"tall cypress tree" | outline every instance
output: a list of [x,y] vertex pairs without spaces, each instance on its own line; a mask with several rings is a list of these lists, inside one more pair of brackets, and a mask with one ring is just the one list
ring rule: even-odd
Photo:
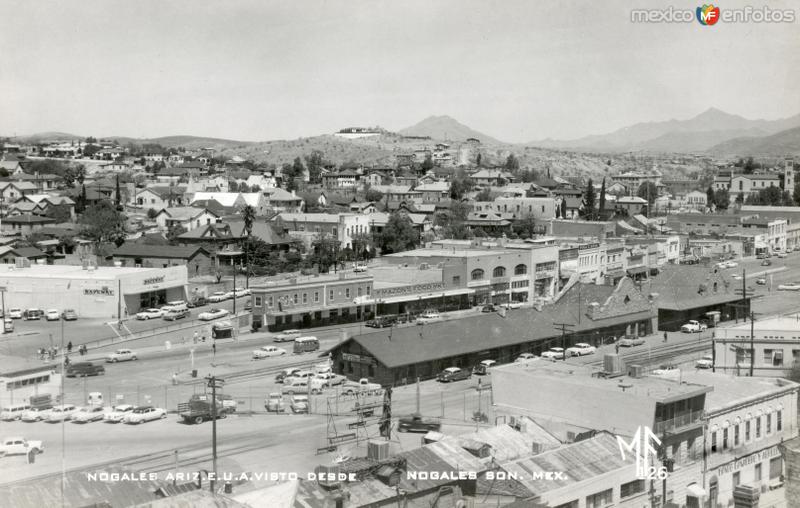
[[598,215],[600,220],[603,220],[604,216],[605,206],[605,200],[606,178],[604,177],[602,181],[599,200],[599,210]]
[[589,179],[588,182],[584,197],[584,215],[587,220],[593,220],[595,212],[595,197],[596,197],[592,179]]

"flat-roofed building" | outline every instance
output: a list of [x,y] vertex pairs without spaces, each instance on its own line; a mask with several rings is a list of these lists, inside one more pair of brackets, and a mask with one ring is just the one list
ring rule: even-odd
[[[800,314],[763,319],[715,330],[715,370],[741,375],[749,375],[751,364],[751,345],[755,352],[752,363],[754,376],[782,376],[800,362]],[[751,324],[753,334],[751,339]]]

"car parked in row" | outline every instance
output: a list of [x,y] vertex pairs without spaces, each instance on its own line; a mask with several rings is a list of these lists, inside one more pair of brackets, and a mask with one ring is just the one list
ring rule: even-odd
[[135,406],[128,404],[122,404],[113,407],[110,411],[105,412],[103,418],[104,422],[109,423],[120,423],[124,420],[125,416],[133,410]]
[[707,330],[707,325],[696,320],[691,320],[685,324],[681,326],[681,333],[699,333]]
[[620,347],[632,347],[642,345],[646,343],[645,338],[634,335],[627,335],[619,340],[618,343]]
[[761,285],[766,285],[766,283],[767,281],[765,277],[760,277],[756,280],[756,284]]
[[180,319],[186,318],[186,317],[190,316],[190,311],[186,308],[178,309],[180,308],[172,308],[165,312],[162,319],[169,321],[174,321]]
[[42,310],[35,308],[31,308],[23,311],[23,320],[40,320],[44,316],[44,312]]
[[416,320],[417,324],[422,324],[434,322],[442,320],[442,316],[435,310],[427,310],[419,315]]
[[283,331],[276,334],[273,338],[273,342],[290,342],[295,340],[293,339],[300,337],[302,334],[301,330],[295,329],[288,329]]
[[46,421],[52,423],[61,422],[71,419],[72,414],[76,412],[78,408],[74,405],[70,404],[64,404],[53,407],[50,410]]
[[208,302],[205,296],[197,296],[187,303],[187,307],[189,308],[193,308],[202,306],[207,304]]
[[96,421],[100,421],[104,419],[104,408],[101,406],[84,406],[70,416],[73,423],[88,423]]
[[532,353],[521,353],[515,360],[515,362],[525,362],[530,361],[537,360],[540,358],[538,357]]
[[18,308],[10,308],[8,312],[8,317],[12,319],[22,319],[23,315],[23,313],[22,309]]
[[487,359],[478,363],[473,369],[473,374],[480,375],[484,375],[489,374],[489,370],[498,363],[495,360]]
[[708,369],[712,368],[713,364],[713,354],[710,353],[705,355],[700,359],[695,362],[695,367],[701,369]]
[[58,321],[62,318],[60,312],[56,309],[49,309],[45,311],[45,317],[46,321]]
[[501,307],[503,307],[507,309],[519,309],[523,307],[523,302],[517,301],[510,301],[505,303],[501,304]]
[[800,282],[789,282],[791,283],[780,284],[777,289],[783,291],[800,291]]
[[452,382],[456,381],[469,379],[471,378],[471,374],[470,370],[457,367],[450,367],[445,369],[437,375],[437,380],[440,382]]
[[124,417],[123,422],[127,424],[138,424],[159,419],[166,418],[166,411],[163,409],[150,406],[141,406],[134,409]]
[[596,352],[596,348],[586,343],[578,343],[573,346],[566,349],[566,351],[568,356],[581,356],[594,354]]
[[560,347],[551,347],[549,350],[542,353],[541,356],[542,359],[560,360],[565,358],[565,350]]
[[290,397],[290,401],[289,405],[293,413],[298,414],[307,414],[309,411],[309,400],[308,395],[299,394],[295,394]]
[[221,291],[219,291],[211,294],[206,300],[210,303],[218,303],[226,300],[230,298],[229,293]]
[[402,417],[399,419],[397,428],[398,432],[411,432],[426,433],[431,431],[435,431],[437,432],[441,430],[441,422],[436,419],[424,417],[421,415],[416,413],[409,416]]
[[43,453],[44,449],[43,445],[41,441],[29,441],[21,437],[12,437],[1,440],[0,442],[0,458],[10,455],[25,455],[31,452],[35,454]]
[[156,308],[147,308],[142,310],[135,315],[137,320],[142,320],[157,319],[162,317],[165,312],[160,309]]
[[44,406],[40,407],[32,407],[26,410],[21,416],[20,420],[26,422],[35,422],[40,421],[47,420],[52,406]]
[[66,309],[61,313],[61,318],[66,321],[73,321],[78,319],[77,313],[72,309]]

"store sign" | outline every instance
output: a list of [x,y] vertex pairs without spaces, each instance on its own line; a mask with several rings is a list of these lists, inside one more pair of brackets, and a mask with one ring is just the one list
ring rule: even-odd
[[767,459],[780,455],[780,451],[777,445],[740,459],[721,466],[717,469],[718,475],[724,475],[739,470],[744,467],[752,464],[761,462]]
[[376,365],[376,361],[374,358],[355,354],[346,353],[342,353],[342,360],[347,361],[354,363],[358,363],[370,365]]
[[579,250],[586,250],[598,248],[600,244],[598,243],[592,243],[590,244],[581,245],[577,248],[579,248]]
[[85,296],[114,296],[114,291],[105,286],[101,288],[84,288],[83,292]]
[[147,279],[146,278],[143,282],[144,285],[149,285],[161,283],[165,281],[165,276],[160,276],[154,277]]
[[426,293],[434,291],[445,290],[445,283],[428,283],[426,284],[421,284],[391,288],[377,289],[374,290],[374,296],[379,298],[384,297],[403,295],[422,293]]

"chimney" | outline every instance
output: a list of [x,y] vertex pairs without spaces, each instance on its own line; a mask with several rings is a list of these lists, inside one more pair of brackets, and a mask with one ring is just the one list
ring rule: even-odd
[[596,314],[600,308],[600,304],[597,302],[591,302],[588,307],[587,313],[589,318],[594,319]]

